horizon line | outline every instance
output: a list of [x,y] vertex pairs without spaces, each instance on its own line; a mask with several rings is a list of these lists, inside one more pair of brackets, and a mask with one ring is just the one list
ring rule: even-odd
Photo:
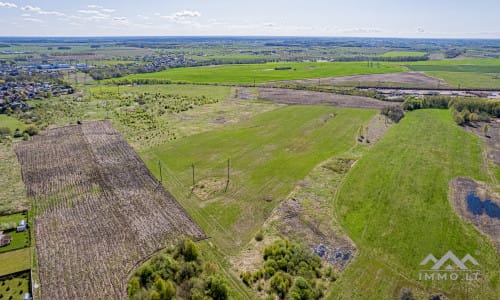
[[351,39],[395,39],[418,40],[483,40],[500,41],[500,37],[493,38],[489,37],[421,37],[406,37],[384,36],[376,37],[378,36],[311,36],[289,35],[0,35],[0,39],[16,39],[37,38],[41,39],[45,38],[47,39],[54,38],[52,39],[65,38],[270,38],[294,38],[317,39],[340,39],[344,38]]

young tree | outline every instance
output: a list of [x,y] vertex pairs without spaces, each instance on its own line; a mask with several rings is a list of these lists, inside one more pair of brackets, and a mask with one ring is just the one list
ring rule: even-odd
[[483,127],[483,133],[485,137],[488,137],[489,125],[487,124],[486,123]]

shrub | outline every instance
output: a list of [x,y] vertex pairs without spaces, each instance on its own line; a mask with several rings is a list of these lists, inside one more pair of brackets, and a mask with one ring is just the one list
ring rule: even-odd
[[11,129],[7,127],[0,127],[0,136],[2,136],[3,137],[12,135]]
[[199,250],[196,245],[192,240],[188,239],[187,239],[182,242],[182,243],[178,249],[177,256],[182,255],[186,261],[193,261],[199,258]]
[[404,116],[404,112],[402,108],[398,106],[387,106],[381,109],[381,114],[387,117],[395,123],[398,123]]
[[245,285],[250,286],[253,282],[252,274],[248,271],[245,271],[240,274],[240,277]]
[[29,125],[29,127],[28,125],[24,131],[26,133],[30,136],[33,136],[38,134],[38,128],[34,125]]
[[275,292],[280,298],[285,298],[286,295],[291,285],[292,279],[292,277],[288,274],[280,271],[275,274],[274,275],[270,280],[270,285],[271,291]]
[[400,292],[399,300],[413,300],[415,299],[411,290],[407,288],[402,288]]
[[211,297],[215,300],[223,300],[228,299],[228,288],[226,283],[224,279],[218,275],[214,275],[216,276],[209,276],[206,280],[206,285],[205,294]]
[[293,300],[306,300],[313,299],[313,290],[308,281],[302,277],[297,277],[295,280],[294,284],[290,292],[290,299]]
[[133,276],[129,282],[127,292],[128,292],[128,296],[131,296],[137,293],[140,289],[140,282],[138,277],[134,276],[134,278]]
[[256,234],[255,239],[255,240],[259,242],[263,240],[264,236],[262,231],[260,231]]

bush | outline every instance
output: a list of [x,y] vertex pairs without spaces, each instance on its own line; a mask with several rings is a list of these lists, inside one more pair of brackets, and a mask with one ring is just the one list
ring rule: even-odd
[[400,292],[399,300],[413,300],[415,299],[411,290],[407,288],[402,288]]
[[253,282],[252,274],[248,271],[245,271],[240,274],[240,277],[245,285],[250,286]]
[[205,294],[211,297],[215,300],[223,300],[228,299],[228,288],[226,283],[224,279],[218,275],[214,275],[216,276],[209,276],[206,280],[206,285]]
[[314,299],[313,294],[313,290],[308,281],[302,277],[297,277],[292,288],[290,292],[290,300],[305,300]]
[[395,123],[398,123],[404,116],[404,112],[402,108],[398,106],[387,106],[383,108],[382,107],[381,114],[387,117]]
[[193,261],[199,258],[199,250],[196,245],[192,240],[188,239],[187,239],[183,241],[183,242],[178,249],[179,249],[177,255],[182,255],[186,261]]
[[264,236],[262,231],[260,231],[256,234],[255,239],[255,240],[259,242],[263,240]]
[[12,135],[11,129],[7,127],[0,127],[0,135],[1,137],[10,136]]
[[38,128],[34,125],[29,125],[29,127],[28,125],[24,131],[26,133],[30,136],[33,136],[38,134]]
[[276,273],[270,280],[270,287],[271,291],[276,293],[279,297],[283,299],[286,295],[291,285],[292,281],[292,277],[288,274],[280,271],[280,272]]

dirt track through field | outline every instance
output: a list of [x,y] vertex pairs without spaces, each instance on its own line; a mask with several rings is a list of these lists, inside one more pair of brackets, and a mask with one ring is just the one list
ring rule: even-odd
[[[404,73],[373,74],[363,75],[358,75],[337,77],[321,78],[320,80],[316,79],[309,79],[285,81],[278,81],[284,83],[309,84],[334,85],[338,85],[344,83],[360,83],[364,84],[371,83],[375,84],[382,83],[395,83],[417,85],[445,86],[448,84],[444,81],[418,72],[408,72]],[[275,84],[274,82],[269,84]]]
[[396,106],[400,103],[388,102],[366,97],[354,96],[312,91],[272,88],[259,88],[259,99],[272,101],[292,105],[317,105],[332,106],[352,108],[379,109],[388,106]]
[[144,258],[186,236],[198,241],[206,237],[202,230],[190,217],[169,192],[160,185],[134,151],[116,131],[108,121],[98,121],[75,126],[54,129],[29,141],[16,144],[15,149],[22,168],[22,173],[35,213],[35,238],[38,257],[42,299],[125,299],[127,279],[134,266]]

